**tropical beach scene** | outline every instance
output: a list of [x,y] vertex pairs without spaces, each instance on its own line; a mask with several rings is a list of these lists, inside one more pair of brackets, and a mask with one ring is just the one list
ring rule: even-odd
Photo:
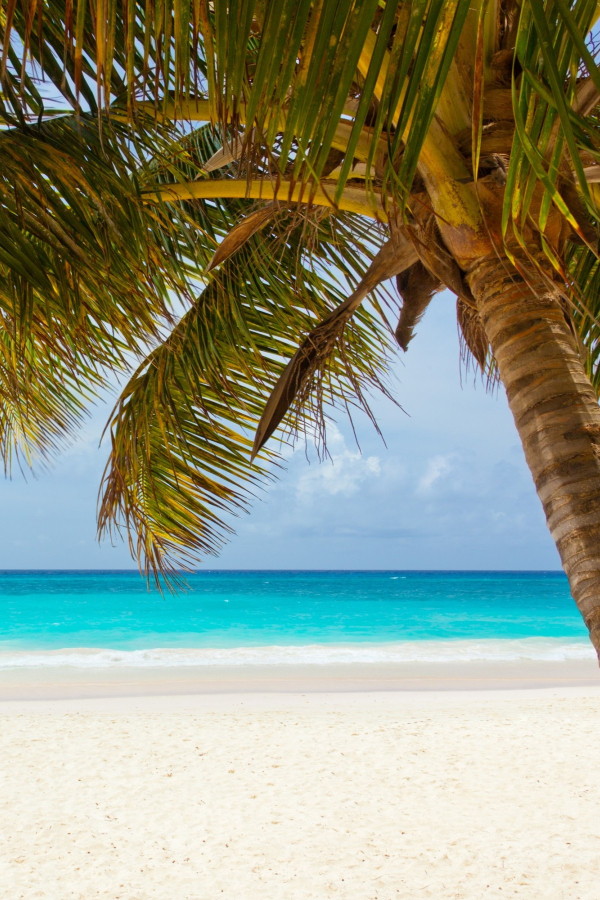
[[599,900],[600,887],[600,6],[592,0],[8,0],[0,7],[0,449],[5,470],[0,527],[0,895],[8,900],[205,900],[214,897],[367,900],[478,900],[493,897]]

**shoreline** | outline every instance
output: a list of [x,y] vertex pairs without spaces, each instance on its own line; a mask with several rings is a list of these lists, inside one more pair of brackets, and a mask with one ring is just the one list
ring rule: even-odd
[[364,715],[371,717],[418,714],[429,715],[493,712],[512,715],[520,710],[539,708],[551,704],[559,704],[563,715],[570,704],[585,703],[600,704],[600,684],[589,685],[475,689],[471,688],[415,690],[366,690],[287,692],[263,691],[184,693],[120,693],[79,696],[62,695],[6,699],[0,696],[0,719],[6,721],[16,718],[24,718],[34,721],[39,718],[85,717],[136,717],[152,716],[160,720],[165,718],[180,721],[215,715],[227,718],[241,714],[259,719],[268,714],[326,716],[333,714]]
[[86,668],[66,667],[29,667],[0,669],[0,702],[77,700],[115,698],[266,694],[355,694],[366,693],[389,694],[514,691],[571,688],[600,688],[600,670],[595,659],[550,661],[546,660],[477,661],[461,662],[354,663],[346,664],[198,666]]

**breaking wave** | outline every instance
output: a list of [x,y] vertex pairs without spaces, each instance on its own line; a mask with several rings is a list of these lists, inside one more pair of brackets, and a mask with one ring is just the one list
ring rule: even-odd
[[90,668],[225,666],[254,666],[380,664],[469,662],[480,661],[569,661],[595,658],[595,653],[588,641],[568,641],[558,638],[525,638],[521,639],[498,639],[421,641],[417,640],[393,643],[373,643],[249,646],[230,648],[155,648],[128,650],[91,648],[74,648],[54,650],[0,650],[0,669],[15,668],[61,667]]

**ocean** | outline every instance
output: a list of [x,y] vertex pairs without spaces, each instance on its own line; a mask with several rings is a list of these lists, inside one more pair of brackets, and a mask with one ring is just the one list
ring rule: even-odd
[[203,571],[186,577],[187,586],[175,594],[159,592],[134,571],[0,571],[0,668],[30,666],[75,666],[79,667],[273,664],[528,659],[560,660],[594,657],[583,622],[571,597],[565,575],[559,572],[296,571]]

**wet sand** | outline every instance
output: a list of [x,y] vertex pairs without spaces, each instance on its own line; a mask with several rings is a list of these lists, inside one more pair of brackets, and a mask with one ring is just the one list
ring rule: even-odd
[[590,686],[600,685],[600,669],[592,658],[557,662],[528,660],[496,662],[481,661],[444,663],[368,664],[326,665],[212,666],[109,668],[17,668],[0,670],[0,701],[80,698],[235,693],[371,692],[492,690]]

